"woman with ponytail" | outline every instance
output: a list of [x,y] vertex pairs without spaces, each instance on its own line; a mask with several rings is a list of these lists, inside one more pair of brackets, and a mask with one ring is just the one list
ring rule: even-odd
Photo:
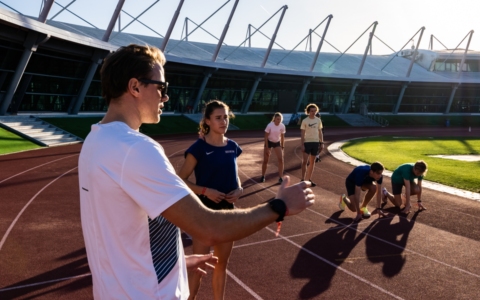
[[[234,209],[234,204],[244,192],[237,172],[237,157],[243,152],[237,143],[225,137],[229,123],[229,118],[232,114],[226,104],[216,99],[206,104],[203,117],[200,123],[201,131],[200,137],[185,153],[185,162],[179,174],[191,190],[196,193],[205,206],[213,210]],[[227,275],[226,271],[228,262],[233,246],[233,242],[214,245],[214,256],[218,257],[218,262],[215,267],[212,283],[215,299],[223,299]],[[191,272],[189,276],[190,299],[195,299],[197,293],[200,286],[201,275]],[[193,254],[210,254],[210,247],[203,244],[199,240],[193,239]],[[194,171],[195,173],[195,183],[187,180]]]

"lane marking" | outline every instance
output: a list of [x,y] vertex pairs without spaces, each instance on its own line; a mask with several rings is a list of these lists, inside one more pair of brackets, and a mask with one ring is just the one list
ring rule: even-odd
[[31,198],[18,214],[16,218],[13,221],[0,242],[0,250],[1,250],[9,234],[20,217],[26,209],[41,192],[56,181],[68,173],[78,168],[79,167],[76,167],[64,173],[49,183],[45,186]]
[[362,259],[379,258],[386,257],[401,256],[403,257],[409,254],[405,253],[401,253],[399,254],[381,255],[374,256],[360,257],[345,258],[341,259],[334,259],[337,261],[342,261],[357,260]]
[[8,288],[0,289],[0,292],[6,291],[23,288],[40,285],[50,283],[62,281],[79,278],[90,276],[91,276],[91,273],[87,273],[89,274],[86,274],[75,276],[58,279],[47,281],[36,283],[25,285],[13,287]]
[[32,168],[17,174],[5,179],[1,181],[0,180],[0,184],[10,179],[25,173],[32,170],[48,164],[61,160],[71,157],[80,155],[78,154],[74,154],[76,155],[73,155],[58,159],[48,162]]
[[255,299],[259,300],[263,300],[262,298],[251,289],[238,278],[227,269],[227,274],[235,281],[241,286],[255,298]]
[[[467,274],[475,277],[480,278],[480,275],[467,271],[449,264],[443,262],[428,256],[409,249],[395,244],[375,236],[370,234],[350,227],[349,229],[354,230],[366,236],[368,236],[400,249],[403,250],[407,251],[422,257],[433,261],[448,267],[450,267],[456,270]],[[309,208],[306,209],[310,211],[334,222],[341,225],[347,225],[341,222],[330,218],[324,215]]]
[[[365,283],[376,289],[385,293],[396,299],[404,299],[386,290],[355,274],[329,261],[320,256],[313,252],[296,243],[280,234],[279,233],[279,237],[290,243],[300,249],[308,253],[322,261],[330,265],[335,268],[340,270],[349,275],[360,281]],[[238,168],[244,175],[264,188],[274,194],[277,194],[265,186],[260,184],[247,175],[239,168]],[[267,227],[264,228],[266,229],[274,234],[277,232]],[[342,224],[346,226],[348,225]]]
[[[280,234],[278,236],[300,249],[319,259],[320,260],[333,267],[340,270],[356,279],[382,292],[396,299],[398,299],[402,300],[404,299],[400,297],[365,279],[335,264],[320,256],[313,252],[294,242],[289,239],[284,237]],[[277,232],[267,227],[265,228],[270,231],[274,234]]]

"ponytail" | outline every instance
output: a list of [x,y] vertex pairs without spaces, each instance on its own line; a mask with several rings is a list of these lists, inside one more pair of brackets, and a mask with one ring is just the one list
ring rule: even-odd
[[205,135],[209,133],[210,129],[210,126],[206,124],[205,120],[210,118],[210,116],[216,108],[223,108],[227,110],[230,117],[234,117],[233,113],[231,113],[231,112],[228,105],[221,101],[217,100],[211,100],[210,102],[206,103],[203,113],[202,120],[201,118],[200,124],[199,122],[201,132]]

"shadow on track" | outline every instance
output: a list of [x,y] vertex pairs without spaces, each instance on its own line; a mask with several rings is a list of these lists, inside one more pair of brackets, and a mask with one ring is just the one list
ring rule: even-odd
[[[392,224],[393,218],[376,220],[371,223],[362,232],[366,234],[360,234],[356,231],[362,222],[352,224],[352,218],[340,218],[340,211],[333,214],[325,223],[337,223],[337,226],[330,229],[309,240],[303,247],[336,265],[340,266],[344,263],[362,263],[367,259],[373,263],[383,263],[383,275],[391,277],[399,273],[407,261],[403,254],[410,232],[413,228],[418,211],[411,220],[401,217],[399,223]],[[337,271],[335,267],[313,257],[305,251],[300,251],[294,263],[291,268],[290,273],[293,278],[306,278],[311,280],[300,290],[299,299],[309,299],[317,296],[328,290]],[[349,258],[350,253],[364,238],[366,245],[366,257]],[[372,237],[373,236],[380,238],[402,248],[389,245]],[[343,224],[351,226],[347,229]],[[396,239],[400,236],[400,240]]]

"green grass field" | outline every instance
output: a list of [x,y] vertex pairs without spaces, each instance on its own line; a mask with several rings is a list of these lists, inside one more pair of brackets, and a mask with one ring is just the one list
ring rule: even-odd
[[431,116],[426,115],[420,116],[413,116],[391,115],[381,115],[381,117],[389,122],[389,126],[393,127],[398,126],[426,127],[444,127],[447,119],[450,121],[449,127],[466,127],[473,126],[477,127],[480,126],[480,116],[441,116],[437,115]]
[[429,155],[439,155],[480,154],[480,139],[468,137],[434,137],[430,138],[426,137],[417,137],[411,138],[407,137],[393,138],[396,136],[381,136],[383,137],[366,138],[349,141],[341,148],[350,156],[369,164],[378,161],[382,162],[388,170],[393,171],[400,165],[406,163],[413,163],[419,160],[424,160],[428,165],[428,172],[425,178],[427,180],[474,192],[480,192],[480,162],[467,162],[426,156]]
[[2,128],[0,128],[0,155],[5,154],[21,151],[40,148],[42,147],[13,133]]

